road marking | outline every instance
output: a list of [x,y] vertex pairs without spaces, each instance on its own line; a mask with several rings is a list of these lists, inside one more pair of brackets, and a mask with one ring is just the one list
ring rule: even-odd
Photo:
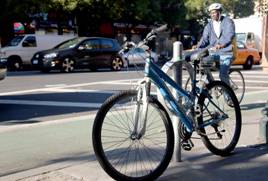
[[[260,91],[256,91],[248,92],[244,93],[247,95],[251,95],[263,93],[267,93],[268,95],[268,91],[266,90],[262,90]],[[268,97],[264,95],[265,99]]]
[[65,84],[53,84],[51,85],[45,85],[45,87],[51,87],[49,88],[54,87],[62,87],[67,85]]
[[[0,104],[10,104],[25,105],[29,105],[46,106],[51,106],[68,107],[72,107],[89,108],[100,108],[102,104],[103,103],[93,103],[75,102],[55,101],[45,101],[27,100],[16,100],[4,99],[0,99]],[[268,88],[267,90],[258,91],[250,92],[246,92],[246,95],[250,95],[263,93],[267,93]],[[152,94],[157,94],[156,92],[152,92]],[[112,92],[107,92],[110,93]]]
[[[56,87],[58,88],[64,89],[67,88],[81,87],[93,85],[98,85],[103,84],[105,85],[110,83],[111,84],[115,82],[120,83],[120,82],[136,80],[138,79],[127,79],[129,80],[124,79],[122,80],[106,81],[95,82],[87,83],[74,84],[61,86],[62,87]],[[46,87],[44,88],[34,89],[18,91],[8,92],[0,93],[0,96],[17,95],[22,94],[24,94],[36,92],[48,92],[46,91],[52,92],[55,87]]]
[[268,87],[252,86],[247,86],[247,84],[245,88],[246,90],[249,89],[257,89],[264,90],[268,90]]
[[54,88],[52,89],[47,90],[47,92],[53,92],[68,93],[92,93],[107,94],[113,94],[119,91],[113,90],[103,90],[87,89],[66,89],[58,88]]
[[55,101],[43,101],[25,100],[12,100],[0,99],[0,104],[11,104],[26,105],[30,105],[47,106],[52,106],[69,107],[74,107],[91,108],[98,108],[103,104],[101,103],[92,103],[74,102],[67,102],[61,101],[63,102]]
[[248,74],[261,75],[268,75],[268,72],[260,71],[241,71],[244,76],[244,74]]
[[51,121],[44,121],[38,122],[31,124],[23,124],[17,125],[19,124],[11,125],[8,123],[12,123],[12,121],[6,122],[7,124],[3,123],[3,124],[1,123],[0,129],[0,133],[6,132],[8,131],[12,131],[24,128],[29,128],[41,126],[51,125],[55,125],[69,122],[73,122],[85,120],[91,121],[94,120],[95,116],[96,116],[95,113],[96,112],[90,113],[90,111],[88,115],[80,116],[74,116],[66,118],[50,120]]

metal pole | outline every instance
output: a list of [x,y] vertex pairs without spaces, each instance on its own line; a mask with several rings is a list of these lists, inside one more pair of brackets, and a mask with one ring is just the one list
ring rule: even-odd
[[[179,134],[179,118],[176,116],[172,116],[172,121],[174,132],[175,141],[173,158],[174,162],[181,162],[181,140]],[[181,42],[177,41],[173,43],[173,61],[180,61],[182,58],[182,51],[183,47]],[[173,76],[174,80],[178,85],[182,85],[182,69],[181,64],[175,64],[175,66],[173,66]],[[177,94],[176,90],[173,90],[174,97],[176,97],[179,102],[180,105],[181,103],[181,101],[178,94]]]

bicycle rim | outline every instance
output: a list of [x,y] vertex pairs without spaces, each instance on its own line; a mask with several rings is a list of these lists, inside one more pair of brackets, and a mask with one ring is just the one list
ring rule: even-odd
[[214,123],[210,125],[200,129],[202,140],[208,149],[213,153],[218,155],[225,156],[229,155],[234,149],[239,139],[241,130],[241,114],[239,104],[231,88],[224,83],[219,81],[214,81],[207,86],[207,93],[202,93],[198,102],[200,106],[201,110],[201,115],[198,119],[198,123],[201,127],[205,124],[209,123],[209,121],[214,121]]
[[236,70],[231,70],[229,74],[230,80],[230,85],[234,92],[237,98],[239,103],[241,103],[243,99],[245,92],[245,83],[244,78],[241,72]]
[[[149,180],[154,179],[161,175],[168,165],[172,156],[174,141],[174,137],[171,123],[166,111],[165,111],[163,107],[157,100],[153,99],[149,101],[147,117],[146,130],[145,135],[138,139],[133,139],[132,136],[134,124],[134,115],[135,107],[137,104],[136,99],[137,91],[125,91],[109,99],[106,102],[99,111],[94,122],[93,133],[93,142],[94,150],[98,160],[105,171],[112,177],[117,180]],[[142,110],[142,105],[140,105],[140,110]]]

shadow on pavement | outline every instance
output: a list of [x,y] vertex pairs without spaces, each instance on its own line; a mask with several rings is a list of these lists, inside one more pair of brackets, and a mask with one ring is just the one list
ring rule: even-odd
[[238,147],[233,155],[226,157],[219,157],[214,155],[210,153],[205,153],[191,156],[190,152],[188,157],[179,163],[173,163],[169,168],[159,180],[178,180],[182,181],[185,180],[189,181],[194,180],[203,180],[207,181],[224,180],[255,180],[267,180],[268,172],[267,174],[268,162],[268,145],[261,144],[263,145],[255,145],[247,147]]
[[[111,94],[107,93],[87,92],[65,92],[61,93],[43,93],[23,95],[0,96],[0,111],[1,116],[0,123],[5,123],[5,125],[20,124],[24,124],[37,123],[43,121],[43,117],[54,116],[58,116],[72,114],[76,114],[87,113],[87,115],[89,111],[96,111],[99,107],[92,107],[88,104],[102,104]],[[10,101],[17,101],[14,103],[1,103],[1,102]],[[18,104],[23,101],[27,103]]]
[[260,108],[264,108],[265,107],[265,103],[252,103],[248,104],[244,104],[240,105],[242,111],[243,110],[251,110]]

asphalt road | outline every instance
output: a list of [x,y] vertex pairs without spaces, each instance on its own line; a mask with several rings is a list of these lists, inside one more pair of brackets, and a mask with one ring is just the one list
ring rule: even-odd
[[[143,75],[134,71],[126,72],[127,71],[113,72],[108,71],[92,72],[77,72],[69,74],[55,73],[44,74],[34,71],[29,71],[25,72],[10,72],[5,80],[0,82],[0,113],[1,117],[0,122],[0,177],[32,168],[44,167],[61,163],[61,167],[64,165],[77,164],[78,162],[91,161],[95,158],[92,150],[91,141],[91,132],[93,119],[98,108],[106,98],[116,91],[126,89],[135,85],[135,82]],[[257,102],[253,106],[259,109],[263,107],[268,95],[263,95],[263,93],[267,94],[268,87],[268,83],[267,79],[268,73],[263,73],[260,69],[251,71],[243,71],[246,81],[247,94],[257,96],[264,98],[262,102]],[[242,107],[250,117],[250,104],[246,107]]]
[[127,89],[132,85],[131,80],[137,81],[135,79],[139,76],[135,71],[129,72],[124,71],[118,72],[103,71],[97,72],[77,72],[69,74],[53,73],[45,74],[33,71],[26,72],[10,72],[5,80],[0,82],[0,109],[1,117],[0,124],[20,124],[44,121],[44,120],[57,119],[72,115],[77,116],[87,114],[88,111],[96,110],[104,101],[110,95],[119,90]]

